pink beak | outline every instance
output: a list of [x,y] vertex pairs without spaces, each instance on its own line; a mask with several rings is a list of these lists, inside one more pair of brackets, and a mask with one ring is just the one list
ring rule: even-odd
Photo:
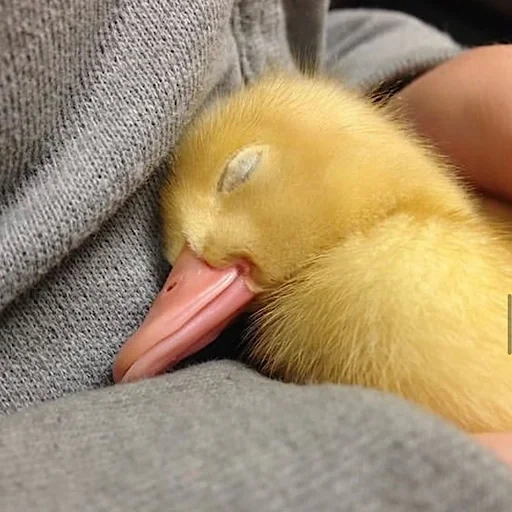
[[244,263],[224,269],[214,269],[198,258],[189,248],[185,247],[178,257],[162,289],[157,296],[140,328],[125,342],[114,361],[113,376],[116,383],[133,381],[155,376],[163,373],[182,360],[200,350],[216,339],[219,335],[245,308],[253,300],[255,293],[248,284],[247,267]]

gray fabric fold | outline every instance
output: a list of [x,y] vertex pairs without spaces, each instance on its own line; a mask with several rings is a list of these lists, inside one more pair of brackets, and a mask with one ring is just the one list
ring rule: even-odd
[[338,76],[348,87],[355,87],[368,92],[398,81],[407,82],[461,52],[462,48],[447,34],[436,30],[419,20],[406,14],[386,10],[346,9],[333,12],[328,21],[327,46],[328,50],[326,67],[331,75]]
[[404,402],[374,392],[331,386],[298,387],[268,380],[235,363],[217,362],[201,365],[153,381],[82,394],[10,416],[0,424],[0,499],[2,512],[54,512],[76,510],[84,512],[171,511],[180,512],[273,511],[408,512],[509,512],[512,474],[463,437],[429,416],[423,415]]

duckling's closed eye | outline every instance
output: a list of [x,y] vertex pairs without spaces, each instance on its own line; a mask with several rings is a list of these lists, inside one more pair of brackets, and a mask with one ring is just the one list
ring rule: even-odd
[[264,145],[251,145],[240,150],[232,157],[228,161],[222,174],[217,186],[217,191],[227,193],[231,192],[238,187],[249,180],[254,172],[259,166],[262,160],[263,155],[268,151],[268,147]]

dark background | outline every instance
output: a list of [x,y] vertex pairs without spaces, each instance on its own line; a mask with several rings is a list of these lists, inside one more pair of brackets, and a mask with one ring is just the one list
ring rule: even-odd
[[449,1],[445,0],[432,1],[418,0],[379,0],[371,1],[331,0],[331,9],[338,7],[362,8],[367,7],[380,8],[401,11],[415,16],[431,24],[448,33],[461,44],[471,46],[498,43],[512,43],[512,0],[504,0],[496,1],[497,7],[491,7],[492,1],[476,0]]

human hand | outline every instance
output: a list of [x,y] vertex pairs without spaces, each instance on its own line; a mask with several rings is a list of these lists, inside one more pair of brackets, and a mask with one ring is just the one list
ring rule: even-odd
[[418,132],[432,141],[441,152],[450,158],[473,183],[484,192],[512,201],[512,45],[495,45],[468,50],[423,75],[406,87],[392,100],[402,111]]

